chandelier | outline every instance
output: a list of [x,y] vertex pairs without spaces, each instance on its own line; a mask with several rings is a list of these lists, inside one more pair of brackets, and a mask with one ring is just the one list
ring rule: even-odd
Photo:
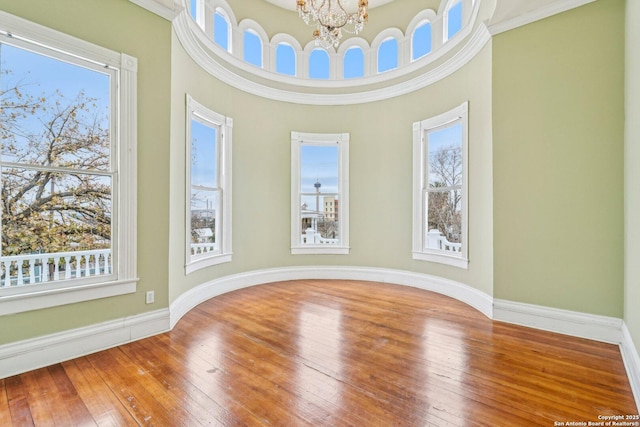
[[297,0],[297,8],[299,15],[307,25],[316,25],[313,35],[317,46],[321,46],[328,49],[331,46],[336,47],[339,45],[343,30],[348,33],[357,34],[363,29],[365,23],[368,19],[368,0]]

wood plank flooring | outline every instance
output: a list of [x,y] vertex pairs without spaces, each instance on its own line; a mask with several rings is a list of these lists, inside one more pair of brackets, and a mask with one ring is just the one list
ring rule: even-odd
[[59,364],[0,380],[0,426],[69,426],[73,425],[128,426],[142,425],[171,426],[500,426],[553,426],[561,423],[599,421],[597,416],[638,414],[618,347],[491,321],[473,309],[445,296],[411,288],[370,282],[306,280],[262,285],[219,296],[192,309],[171,332]]

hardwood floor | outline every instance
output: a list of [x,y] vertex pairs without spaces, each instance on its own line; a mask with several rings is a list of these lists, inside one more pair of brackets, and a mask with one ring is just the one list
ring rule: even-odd
[[284,426],[474,426],[553,426],[557,423],[599,421],[598,416],[638,414],[617,346],[564,336],[492,321],[473,309],[445,296],[411,288],[370,282],[309,280],[262,285],[219,296],[192,309],[170,332],[60,364],[0,380],[0,426],[17,425],[193,426],[204,425],[237,426],[269,425]]

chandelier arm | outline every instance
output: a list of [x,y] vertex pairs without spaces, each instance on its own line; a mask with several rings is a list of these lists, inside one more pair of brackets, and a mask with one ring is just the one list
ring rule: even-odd
[[[313,25],[310,21],[314,21],[316,28],[313,33],[317,45],[321,45],[327,48],[330,46],[337,47],[342,37],[342,30],[348,33],[357,34],[362,30],[364,24],[368,19],[368,0],[358,0],[357,12],[349,13],[341,0],[297,0],[297,8],[300,16],[306,24]],[[355,25],[352,30],[347,29],[350,24]],[[311,6],[307,10],[307,2]]]

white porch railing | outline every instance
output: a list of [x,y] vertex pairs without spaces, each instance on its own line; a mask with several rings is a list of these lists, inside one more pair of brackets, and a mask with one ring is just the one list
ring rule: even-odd
[[435,249],[447,251],[457,253],[455,254],[460,254],[461,250],[461,243],[457,243],[449,242],[443,234],[437,229],[431,229],[427,234],[427,248],[431,249]]
[[191,246],[191,254],[192,256],[204,254],[218,251],[218,245],[215,243],[192,243]]
[[20,286],[76,278],[108,275],[112,273],[112,260],[110,248],[97,250],[31,254],[0,257],[0,288],[14,286]]
[[340,239],[330,239],[321,237],[321,234],[316,231],[315,229],[311,228],[307,228],[304,234],[301,235],[302,244],[316,245],[321,244],[338,244]]

